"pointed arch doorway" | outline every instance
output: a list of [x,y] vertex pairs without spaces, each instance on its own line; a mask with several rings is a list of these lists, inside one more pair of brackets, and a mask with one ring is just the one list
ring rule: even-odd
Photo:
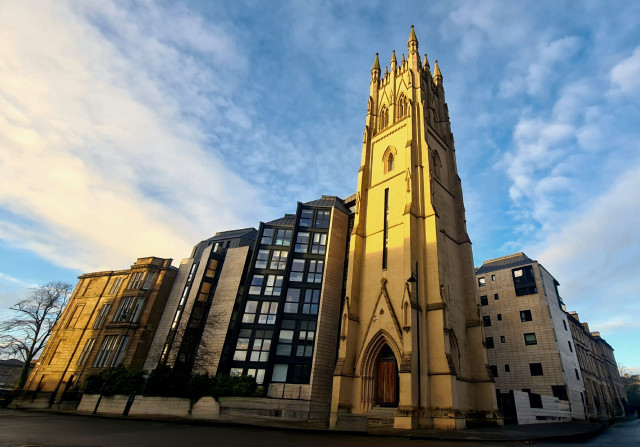
[[395,355],[388,345],[385,344],[382,348],[376,362],[376,370],[375,383],[376,397],[375,401],[376,405],[390,407],[394,407],[398,405],[398,401],[399,395],[398,390],[399,386],[398,373],[398,369]]

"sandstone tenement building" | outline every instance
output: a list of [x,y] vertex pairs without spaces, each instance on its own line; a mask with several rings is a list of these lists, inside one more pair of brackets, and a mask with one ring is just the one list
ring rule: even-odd
[[89,273],[81,275],[69,301],[44,350],[37,362],[25,386],[25,390],[52,393],[52,401],[60,398],[65,391],[71,390],[89,375],[120,364],[136,369],[142,369],[172,286],[177,270],[171,266],[171,259],[150,257],[138,259],[130,269]]

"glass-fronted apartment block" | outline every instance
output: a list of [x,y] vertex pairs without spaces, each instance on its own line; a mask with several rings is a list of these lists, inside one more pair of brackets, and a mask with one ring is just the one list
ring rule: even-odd
[[252,228],[218,233],[213,237],[196,245],[190,258],[182,261],[145,365],[147,371],[164,364],[186,374],[195,373],[242,375],[254,376],[268,398],[296,399],[299,403],[298,410],[307,414],[309,420],[327,420],[331,402],[332,376],[336,359],[341,309],[343,299],[346,256],[354,196],[344,201],[334,196],[323,196],[317,200],[297,204],[296,214],[288,214],[279,219],[260,224],[258,231]]
[[334,196],[324,196],[318,200],[298,204],[296,214],[288,214],[279,219],[260,224],[256,244],[245,281],[246,286],[236,302],[223,350],[219,373],[254,375],[257,383],[263,386],[268,397],[291,398],[308,401],[310,418],[328,416],[333,368],[335,360],[342,298],[345,260],[350,212],[342,200]]

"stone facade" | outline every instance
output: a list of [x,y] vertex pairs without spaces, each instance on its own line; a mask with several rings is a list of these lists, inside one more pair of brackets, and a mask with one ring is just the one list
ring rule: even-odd
[[122,364],[135,369],[142,369],[178,269],[171,267],[171,259],[149,257],[139,259],[127,270],[108,271],[84,274],[79,277],[79,281],[64,311],[25,386],[25,390],[52,393],[51,401],[61,398],[63,393],[80,387],[88,375],[102,371],[114,365]]
[[466,229],[461,183],[457,173],[454,143],[449,123],[448,108],[444,97],[443,78],[436,60],[433,75],[426,57],[421,63],[416,36],[412,27],[408,45],[408,55],[399,64],[394,51],[389,70],[382,77],[377,54],[373,65],[357,190],[354,223],[350,239],[346,294],[341,321],[339,353],[334,376],[330,426],[337,427],[356,416],[366,417],[371,410],[383,406],[395,407],[391,423],[398,428],[431,427],[453,429],[464,429],[467,421],[479,417],[484,421],[497,421],[495,391],[487,370],[479,316],[476,308],[471,245]]
[[[500,398],[501,409],[508,418],[511,406],[508,401],[513,399],[513,391],[526,391],[535,395],[555,397],[569,403],[564,418],[551,417],[542,421],[555,422],[568,419],[584,420],[585,416],[583,400],[584,396],[584,384],[566,314],[557,290],[558,282],[536,261],[530,259],[522,253],[486,261],[476,271],[478,304],[483,321],[483,327],[490,369],[494,378],[497,393]],[[538,399],[534,396],[531,401],[534,406]]]
[[609,420],[616,417],[625,416],[626,395],[622,381],[619,374],[612,347],[601,337],[599,332],[590,332],[588,324],[579,320],[578,312],[569,312],[568,319],[581,371],[584,379],[587,416],[588,420]]

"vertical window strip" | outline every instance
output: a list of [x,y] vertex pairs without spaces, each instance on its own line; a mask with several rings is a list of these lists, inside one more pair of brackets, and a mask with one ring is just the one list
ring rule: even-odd
[[94,344],[96,339],[92,338],[87,340],[79,357],[77,363],[77,365],[81,366],[85,365],[92,348]]
[[384,195],[384,203],[383,240],[382,266],[383,269],[387,269],[388,251],[388,225],[389,203],[389,188],[386,187]]
[[144,283],[143,288],[144,289],[146,290],[150,288],[154,278],[155,278],[156,274],[155,272],[149,272]]
[[117,348],[115,349],[115,353],[112,361],[110,366],[118,366],[122,361],[124,357],[130,336],[126,335],[127,336],[121,336],[118,341]]
[[124,278],[125,277],[116,277],[114,281],[111,288],[109,293],[114,295],[117,294],[123,282]]
[[94,367],[105,367],[107,364],[109,358],[114,349],[118,336],[116,335],[110,335],[105,337],[99,351],[94,363]]
[[93,329],[99,329],[104,323],[111,306],[111,304],[110,303],[102,306],[97,317],[95,323],[94,321]]

